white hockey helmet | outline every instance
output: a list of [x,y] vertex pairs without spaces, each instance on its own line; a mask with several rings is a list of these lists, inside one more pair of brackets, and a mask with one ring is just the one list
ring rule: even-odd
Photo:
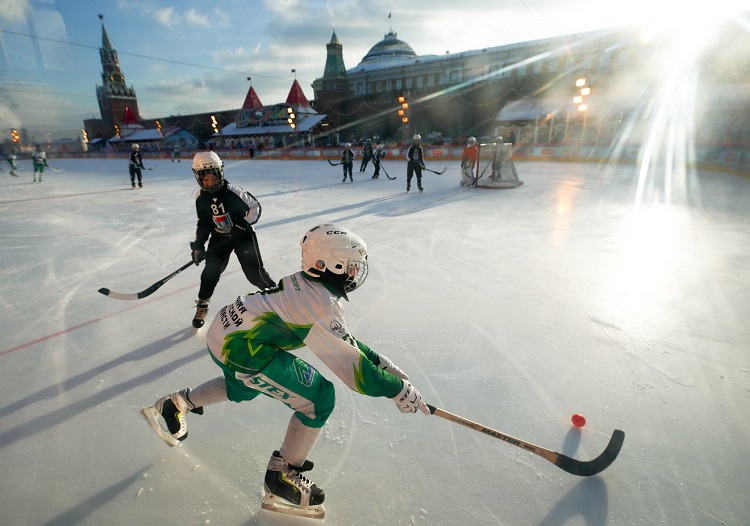
[[421,141],[421,135],[417,134],[416,133],[413,137],[413,141]]
[[302,250],[302,270],[308,275],[324,279],[338,286],[343,286],[344,298],[346,292],[350,292],[360,287],[364,282],[368,273],[367,248],[363,239],[348,229],[334,224],[322,224],[314,227],[305,233],[300,242]]
[[495,142],[499,144],[503,143],[503,137],[501,136],[497,136],[495,140]]
[[351,143],[347,142],[346,144],[345,142],[345,147],[348,148],[350,148],[351,147]]
[[137,143],[133,143],[135,144],[132,144],[132,150],[137,150],[139,149],[139,145]]
[[476,143],[476,138],[472,136],[470,136],[467,140],[467,145],[470,146],[470,147],[475,145]]
[[[216,192],[222,188],[224,183],[224,163],[216,153],[212,151],[210,152],[200,152],[195,155],[192,162],[192,168],[196,179],[200,187],[210,193]],[[208,185],[204,184],[204,177],[209,174],[215,175],[218,180]]]

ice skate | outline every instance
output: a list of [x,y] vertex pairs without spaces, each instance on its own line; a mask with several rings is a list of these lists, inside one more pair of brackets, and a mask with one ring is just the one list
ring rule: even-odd
[[189,411],[198,414],[203,414],[203,407],[197,408],[188,400],[188,388],[161,398],[152,406],[142,409],[141,413],[160,438],[171,447],[186,439],[188,435],[185,413]]
[[207,316],[209,306],[209,302],[204,300],[199,299],[195,301],[196,305],[196,312],[192,322],[193,328],[200,328],[204,326],[205,320]]
[[313,468],[313,463],[306,460],[302,467],[292,466],[282,457],[278,451],[274,451],[269,463],[264,482],[265,495],[261,506],[265,510],[305,517],[322,519],[325,515],[325,510],[322,505],[325,499],[324,491],[316,486],[312,481],[301,475],[302,472],[309,471]]

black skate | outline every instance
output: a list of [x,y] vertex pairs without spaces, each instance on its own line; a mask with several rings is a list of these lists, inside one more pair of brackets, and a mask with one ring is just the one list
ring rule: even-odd
[[312,470],[314,464],[307,459],[301,467],[291,465],[282,457],[278,451],[274,451],[269,463],[264,482],[264,488],[266,493],[261,506],[265,510],[306,517],[322,519],[325,515],[325,510],[322,505],[325,499],[324,491],[300,473]]
[[196,312],[192,322],[193,328],[201,328],[205,324],[205,320],[207,316],[209,305],[209,301],[200,300],[196,300]]
[[185,389],[160,398],[153,406],[142,409],[141,413],[160,438],[171,447],[186,439],[188,435],[185,413],[189,411],[198,414],[203,414],[203,408],[194,406],[189,400],[188,395],[189,389]]

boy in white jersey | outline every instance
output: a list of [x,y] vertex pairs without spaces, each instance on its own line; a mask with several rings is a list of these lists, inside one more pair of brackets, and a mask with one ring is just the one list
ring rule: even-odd
[[331,224],[313,227],[302,237],[302,270],[280,280],[277,286],[240,297],[219,311],[207,333],[208,350],[213,360],[222,370],[223,374],[194,388],[181,390],[161,398],[152,406],[142,410],[143,415],[162,440],[172,447],[187,437],[186,412],[202,414],[204,406],[229,400],[237,402],[251,400],[262,394],[279,400],[294,411],[281,447],[272,454],[265,477],[266,498],[263,506],[273,510],[273,502],[280,502],[287,513],[314,515],[313,508],[321,511],[325,492],[300,473],[311,470],[314,464],[307,459],[335,405],[334,386],[318,370],[289,351],[307,347],[351,389],[363,395],[392,398],[401,412],[431,414],[420,394],[408,380],[408,376],[388,359],[357,340],[349,333],[341,299],[348,299],[347,294],[362,285],[368,274],[367,247],[361,238],[346,228]]

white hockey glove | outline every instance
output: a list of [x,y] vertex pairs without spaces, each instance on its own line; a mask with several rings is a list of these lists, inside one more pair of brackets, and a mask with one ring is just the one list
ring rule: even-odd
[[416,413],[418,409],[427,415],[431,414],[429,409],[423,401],[420,393],[409,381],[404,380],[404,385],[399,394],[392,398],[401,412],[404,413]]
[[378,366],[381,369],[388,372],[393,375],[403,380],[408,380],[408,375],[397,366],[388,358],[384,356],[379,354],[379,358],[380,362]]

